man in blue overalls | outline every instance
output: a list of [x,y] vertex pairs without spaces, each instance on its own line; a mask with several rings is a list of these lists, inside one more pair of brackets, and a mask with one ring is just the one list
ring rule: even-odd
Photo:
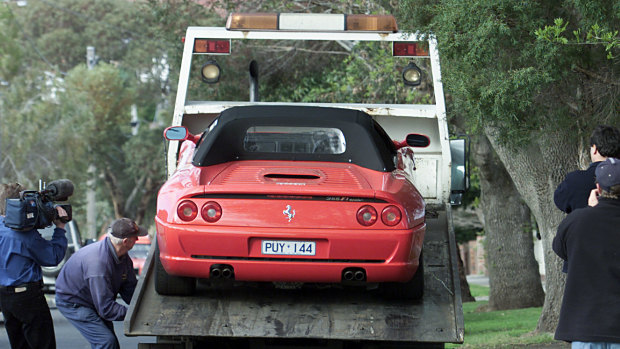
[[127,313],[127,307],[115,301],[118,294],[129,305],[137,282],[132,260],[128,254],[140,236],[147,236],[147,230],[128,218],[122,218],[113,222],[105,239],[82,248],[70,257],[61,271],[56,282],[56,304],[58,309],[81,333],[90,343],[92,348],[120,348],[118,340],[114,332],[113,321],[122,321]]

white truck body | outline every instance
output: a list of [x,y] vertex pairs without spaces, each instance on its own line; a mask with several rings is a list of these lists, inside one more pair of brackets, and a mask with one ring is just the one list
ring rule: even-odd
[[[237,345],[252,347],[286,346],[344,348],[353,347],[412,348],[443,347],[443,343],[463,343],[464,328],[450,200],[452,164],[450,144],[437,47],[434,39],[425,40],[415,35],[401,32],[391,33],[331,31],[279,31],[253,30],[235,31],[220,27],[189,27],[186,33],[173,118],[170,126],[185,126],[194,134],[200,133],[226,108],[243,105],[299,105],[337,107],[362,110],[375,118],[392,139],[402,140],[410,133],[424,134],[430,138],[430,147],[414,149],[415,170],[411,169],[414,183],[427,203],[427,229],[424,247],[425,287],[423,300],[411,302],[385,300],[362,294],[351,295],[344,290],[310,290],[265,292],[249,287],[236,287],[219,294],[205,292],[189,297],[161,296],[154,291],[152,271],[153,253],[148,258],[125,321],[125,334],[131,336],[156,336],[159,343],[171,343],[180,348],[198,347],[202,345]],[[192,61],[197,55],[193,52],[196,39],[224,39],[232,42],[254,40],[300,40],[352,42],[365,41],[427,41],[430,62],[435,104],[284,103],[280,102],[188,100]],[[176,170],[179,142],[171,140],[167,157],[168,176]]]

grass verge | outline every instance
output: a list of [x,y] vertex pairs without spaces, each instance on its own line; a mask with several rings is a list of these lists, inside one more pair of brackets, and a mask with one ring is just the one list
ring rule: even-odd
[[[496,311],[485,311],[488,301],[463,303],[465,329],[464,344],[447,344],[445,348],[509,348],[517,346],[522,347],[544,347],[555,344],[560,346],[561,342],[555,341],[552,334],[546,333],[533,335],[531,331],[535,329],[542,310],[542,307],[521,309]],[[471,294],[475,297],[488,296],[490,288],[477,285],[470,285]]]

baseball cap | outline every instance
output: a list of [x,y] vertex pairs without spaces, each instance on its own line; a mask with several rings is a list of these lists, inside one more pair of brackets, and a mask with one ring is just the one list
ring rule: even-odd
[[616,185],[620,185],[620,159],[616,158],[607,158],[606,160],[600,163],[597,167],[595,171],[596,180],[602,189],[606,191],[610,191],[611,187]]
[[113,222],[111,226],[110,225],[111,234],[116,237],[122,239],[134,236],[146,236],[149,232],[143,227],[138,226],[134,221],[128,218],[120,218]]

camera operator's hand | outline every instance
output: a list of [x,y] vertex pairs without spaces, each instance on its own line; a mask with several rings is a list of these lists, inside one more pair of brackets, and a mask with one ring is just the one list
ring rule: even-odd
[[62,221],[63,216],[64,217],[68,217],[68,214],[64,208],[60,206],[57,206],[55,207],[58,213],[58,219],[56,219],[53,221],[56,226],[56,227],[64,229],[65,227],[65,222]]

